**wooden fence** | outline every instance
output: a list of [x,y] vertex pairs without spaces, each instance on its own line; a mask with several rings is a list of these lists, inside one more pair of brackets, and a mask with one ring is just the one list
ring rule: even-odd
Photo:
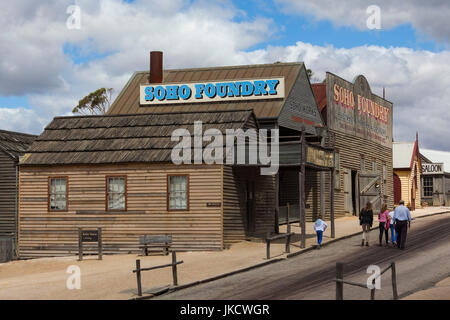
[[373,288],[369,288],[367,284],[363,284],[350,281],[344,279],[344,264],[337,261],[336,266],[336,279],[333,280],[336,282],[336,300],[343,300],[343,294],[344,284],[348,284],[351,285],[356,286],[370,290],[370,299],[375,300],[375,280],[391,268],[392,287],[393,293],[393,299],[396,300],[398,299],[397,287],[396,274],[395,262],[393,262],[375,277],[372,281]]

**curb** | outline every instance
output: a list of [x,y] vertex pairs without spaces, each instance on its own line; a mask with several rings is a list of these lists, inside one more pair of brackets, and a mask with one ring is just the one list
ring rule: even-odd
[[[286,255],[286,258],[278,258],[261,263],[226,273],[216,276],[211,277],[206,279],[196,281],[186,284],[174,287],[169,287],[162,290],[153,294],[148,295],[140,297],[132,298],[128,300],[144,300],[152,298],[166,293],[170,293],[191,287],[202,284],[210,282],[230,276],[248,271],[288,259],[308,252],[316,249],[316,245],[314,245],[307,248],[305,248],[297,252],[291,253]],[[355,233],[346,235],[341,237],[332,239],[322,244],[322,248],[323,247],[335,242],[353,237],[363,233],[360,231]],[[444,211],[421,216],[412,219],[412,220],[424,218],[442,214],[450,213],[450,211]],[[370,229],[371,231],[379,228],[377,227],[373,227]]]

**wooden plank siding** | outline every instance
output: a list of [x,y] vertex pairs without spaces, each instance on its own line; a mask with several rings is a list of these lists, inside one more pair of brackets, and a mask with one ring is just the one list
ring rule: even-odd
[[4,153],[0,149],[0,236],[9,236],[12,234],[16,235],[16,198],[17,194],[16,183],[16,161],[12,158]]
[[[249,168],[224,166],[223,174],[224,176],[224,206],[223,214],[224,234],[224,242],[226,246],[236,242],[244,240],[248,237],[258,237],[265,236],[267,232],[273,232],[275,223],[275,176],[267,175],[260,175],[260,168]],[[255,181],[255,228],[254,232],[248,232],[247,209],[246,197],[247,191],[247,181]]]
[[[105,253],[136,252],[140,236],[147,234],[173,234],[173,249],[178,250],[219,250],[223,249],[222,228],[222,207],[207,207],[208,202],[218,203],[222,202],[222,165],[182,165],[178,166],[171,164],[123,164],[119,165],[64,166],[42,167],[22,166],[20,172],[20,220],[19,253],[21,257],[53,256],[75,254],[77,250],[77,227],[92,228],[102,227]],[[167,211],[166,202],[167,174],[189,174],[189,183],[190,207],[188,211]],[[105,211],[105,177],[111,175],[127,175],[127,212]],[[68,176],[68,212],[52,212],[47,210],[48,180],[52,176]]]
[[375,160],[376,164],[377,173],[382,177],[383,164],[386,164],[386,181],[382,183],[382,189],[385,196],[384,202],[387,202],[388,208],[392,209],[394,204],[393,187],[393,173],[392,148],[386,147],[366,139],[361,138],[356,136],[333,131],[334,146],[340,157],[340,169],[339,174],[340,184],[340,188],[335,191],[335,212],[336,216],[340,216],[351,213],[345,210],[344,181],[344,169],[353,170],[360,174],[361,170],[361,157],[365,158],[365,167],[366,171],[371,171],[372,165],[372,160]]

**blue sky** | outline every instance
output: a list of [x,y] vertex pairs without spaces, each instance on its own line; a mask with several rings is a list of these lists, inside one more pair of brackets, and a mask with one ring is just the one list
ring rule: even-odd
[[[394,104],[394,137],[397,141],[414,139],[416,131],[420,131],[423,147],[450,151],[450,142],[436,137],[450,135],[448,108],[450,79],[450,23],[450,2],[445,0],[394,2],[387,0],[377,0],[381,15],[381,30],[369,30],[366,25],[368,1],[355,0],[313,0],[270,0],[264,1],[208,0],[45,0],[34,2],[20,0],[5,3],[0,14],[0,40],[3,44],[0,59],[0,129],[39,133],[54,116],[69,115],[79,99],[101,87],[112,87],[118,94],[134,71],[148,69],[148,51],[162,49],[166,68],[271,63],[277,61],[302,61],[315,73],[319,82],[327,70],[350,80],[360,73],[367,77],[375,93],[381,94],[382,88],[386,87],[387,96]],[[74,3],[80,6],[82,14],[81,30],[68,30],[66,23],[68,16],[66,9]]]

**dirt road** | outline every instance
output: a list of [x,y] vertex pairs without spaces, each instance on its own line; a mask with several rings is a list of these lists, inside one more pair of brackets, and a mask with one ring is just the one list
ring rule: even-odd
[[[376,265],[383,269],[392,261],[396,261],[398,288],[400,299],[414,292],[431,286],[450,275],[450,213],[414,220],[408,232],[407,247],[404,252],[392,247],[387,248],[378,246],[378,229],[370,233],[371,247],[360,247],[360,235],[333,243],[319,250],[315,250],[290,259],[251,271],[158,297],[158,299],[300,299],[335,299],[335,284],[332,280],[335,276],[335,265],[337,261],[345,263],[345,279],[365,284],[369,276],[366,272],[368,265]],[[380,290],[376,290],[376,299],[392,299],[391,275],[389,271],[382,276]],[[370,293],[368,289],[344,285],[344,299],[370,299]]]

